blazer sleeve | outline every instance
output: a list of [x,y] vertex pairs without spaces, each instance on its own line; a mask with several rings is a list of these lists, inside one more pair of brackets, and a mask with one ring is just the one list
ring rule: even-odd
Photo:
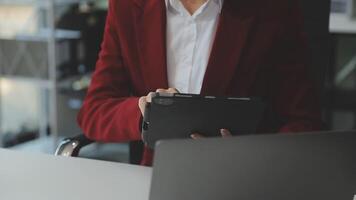
[[132,88],[130,77],[124,65],[120,47],[119,34],[118,36],[117,9],[116,0],[110,0],[108,14],[105,27],[104,36],[99,57],[94,74],[83,105],[77,117],[78,123],[87,137],[96,141],[109,142],[122,142],[127,141],[140,140],[141,136],[139,126],[141,115],[138,105],[138,97],[130,97],[131,92],[129,88]]
[[307,50],[306,35],[303,28],[303,22],[298,3],[291,3],[289,12],[287,12],[288,17],[284,17],[282,36],[279,44],[278,44],[272,61],[273,65],[271,68],[272,75],[269,82],[270,88],[270,102],[272,102],[273,109],[285,120],[281,128],[280,126],[279,132],[292,132],[315,131],[321,129],[321,121],[320,96],[311,77],[310,70],[308,70],[307,59]]

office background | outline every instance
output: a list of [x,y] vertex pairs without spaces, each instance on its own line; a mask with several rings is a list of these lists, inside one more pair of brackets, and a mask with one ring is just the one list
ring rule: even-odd
[[[106,16],[107,0],[0,0],[0,147],[26,151],[40,152],[52,154],[60,141],[67,137],[72,137],[82,132],[76,124],[76,115],[81,105],[93,71],[99,49]],[[323,93],[323,115],[326,128],[333,130],[355,129],[356,123],[356,0],[332,0],[330,16],[330,43],[326,44],[326,50],[330,56],[324,58],[321,76],[325,76],[322,83]],[[128,162],[129,149],[127,144],[94,144],[84,148],[81,154],[86,157],[123,162]],[[313,12],[318,12],[318,5],[316,1],[302,6],[313,6]]]

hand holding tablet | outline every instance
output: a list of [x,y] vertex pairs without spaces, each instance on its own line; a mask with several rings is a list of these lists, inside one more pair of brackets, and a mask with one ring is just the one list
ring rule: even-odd
[[[169,93],[156,93],[151,95],[151,102],[146,104],[144,111],[144,116],[142,128],[142,137],[147,146],[153,149],[157,141],[161,140],[185,138],[192,138],[197,139],[203,137],[213,137],[234,135],[249,134],[255,133],[263,113],[264,105],[261,101],[255,99],[245,98],[218,97],[187,94]],[[221,132],[222,128],[226,129]]]

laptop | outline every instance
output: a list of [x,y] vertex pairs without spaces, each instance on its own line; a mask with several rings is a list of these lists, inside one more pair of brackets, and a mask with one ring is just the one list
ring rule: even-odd
[[356,200],[356,132],[352,131],[345,132],[334,132],[320,133],[261,135],[235,137],[227,139],[218,138],[195,140],[175,140],[159,142],[156,147],[150,195],[150,200]]

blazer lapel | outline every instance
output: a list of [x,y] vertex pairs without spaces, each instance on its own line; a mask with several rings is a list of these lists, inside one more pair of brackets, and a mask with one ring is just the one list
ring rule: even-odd
[[165,1],[161,0],[152,0],[142,1],[136,0],[136,3],[139,8],[138,12],[135,17],[136,19],[137,37],[139,45],[140,65],[141,70],[144,83],[145,83],[147,92],[149,91],[153,91],[159,88],[168,88],[167,70],[166,51],[166,10]]
[[218,28],[206,72],[201,92],[202,94],[217,95],[223,95],[231,80],[235,74],[244,48],[248,39],[249,33],[254,20],[253,16],[246,14],[246,10],[243,10],[243,6],[239,5],[233,0],[225,0],[219,23]]

